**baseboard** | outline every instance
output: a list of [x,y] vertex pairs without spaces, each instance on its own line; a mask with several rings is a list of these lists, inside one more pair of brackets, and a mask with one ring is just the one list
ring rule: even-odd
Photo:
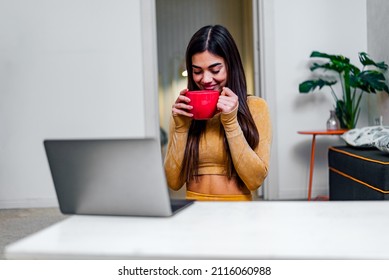
[[30,199],[10,200],[0,200],[0,209],[8,209],[27,208],[41,208],[54,207],[58,207],[58,202],[56,198],[38,198],[34,199]]
[[[282,190],[280,190],[279,195],[279,199],[282,200],[307,200],[308,192],[307,187],[303,188],[297,188]],[[312,189],[312,193],[311,197],[314,198],[317,196],[328,196],[329,192],[329,187],[327,186],[313,186]]]

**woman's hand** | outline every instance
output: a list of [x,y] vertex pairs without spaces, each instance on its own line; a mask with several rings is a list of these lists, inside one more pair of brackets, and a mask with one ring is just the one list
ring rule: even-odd
[[190,110],[194,107],[190,105],[187,104],[190,102],[190,99],[187,97],[185,95],[188,90],[189,89],[185,89],[181,91],[180,94],[176,100],[172,107],[172,112],[173,116],[183,115],[191,118],[194,115],[191,113],[187,111]]
[[223,89],[218,100],[217,107],[219,111],[226,114],[231,112],[232,111],[239,105],[238,96],[232,91],[228,88],[227,87],[223,87]]

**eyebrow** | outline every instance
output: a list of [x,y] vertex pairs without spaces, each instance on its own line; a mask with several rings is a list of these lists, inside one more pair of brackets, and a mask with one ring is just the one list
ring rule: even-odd
[[[222,65],[222,63],[218,62],[213,64],[212,63],[209,67],[208,65],[208,69],[211,68]],[[200,66],[192,65],[192,68],[202,69],[201,68]]]

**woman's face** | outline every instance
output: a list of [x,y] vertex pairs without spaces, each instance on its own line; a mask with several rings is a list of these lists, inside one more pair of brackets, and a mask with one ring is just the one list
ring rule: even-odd
[[211,90],[215,90],[222,91],[223,86],[226,86],[227,80],[227,69],[225,61],[222,57],[215,55],[205,50],[204,52],[196,54],[192,56],[192,65],[193,79],[196,84],[200,89]]

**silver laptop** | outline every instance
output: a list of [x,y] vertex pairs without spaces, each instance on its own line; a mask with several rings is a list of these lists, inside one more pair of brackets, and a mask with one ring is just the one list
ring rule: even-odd
[[99,140],[45,140],[44,144],[61,212],[67,214],[110,215],[143,216],[169,216],[191,204],[192,200],[171,200],[169,194],[162,163],[160,143],[158,139],[101,139]]

